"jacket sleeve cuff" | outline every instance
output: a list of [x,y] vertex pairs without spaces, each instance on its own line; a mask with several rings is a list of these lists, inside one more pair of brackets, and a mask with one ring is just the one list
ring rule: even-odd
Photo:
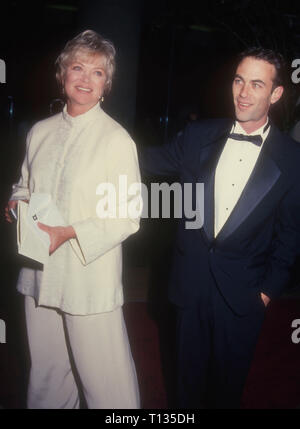
[[76,239],[71,239],[71,244],[75,252],[83,264],[86,265],[92,262],[115,247],[119,245],[130,235],[136,232],[139,228],[138,218],[136,221],[129,219],[105,219],[89,218],[89,219],[72,224],[76,234]]

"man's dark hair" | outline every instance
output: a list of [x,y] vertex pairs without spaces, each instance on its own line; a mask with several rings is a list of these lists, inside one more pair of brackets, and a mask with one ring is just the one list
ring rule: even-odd
[[286,80],[286,64],[284,59],[282,55],[278,52],[276,52],[270,49],[266,49],[261,47],[250,47],[245,50],[239,54],[238,59],[238,64],[240,64],[244,59],[248,57],[252,57],[259,60],[263,60],[271,64],[275,67],[276,74],[273,83],[272,91],[279,86],[285,86]]

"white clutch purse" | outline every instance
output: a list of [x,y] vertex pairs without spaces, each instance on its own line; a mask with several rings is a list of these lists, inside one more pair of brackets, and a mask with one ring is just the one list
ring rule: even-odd
[[49,252],[50,240],[49,235],[38,227],[37,223],[40,222],[49,226],[62,226],[66,225],[64,220],[53,201],[50,194],[42,193],[32,193],[29,204],[23,201],[18,201],[17,237],[18,253],[35,260],[43,264],[47,263],[49,256]]

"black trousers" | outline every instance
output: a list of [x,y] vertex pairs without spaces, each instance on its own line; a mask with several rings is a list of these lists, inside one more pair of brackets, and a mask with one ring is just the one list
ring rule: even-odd
[[177,372],[178,376],[177,387],[178,408],[225,408],[234,409],[239,408],[243,390],[263,321],[265,311],[264,304],[258,295],[257,306],[251,313],[244,316],[237,316],[227,304],[215,285],[210,285],[201,301],[190,307],[182,308],[177,307]]

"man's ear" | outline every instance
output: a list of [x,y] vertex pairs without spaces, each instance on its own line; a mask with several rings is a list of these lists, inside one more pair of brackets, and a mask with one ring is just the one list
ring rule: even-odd
[[277,102],[281,97],[283,93],[284,89],[283,86],[277,86],[273,91],[271,95],[270,103],[273,104]]

